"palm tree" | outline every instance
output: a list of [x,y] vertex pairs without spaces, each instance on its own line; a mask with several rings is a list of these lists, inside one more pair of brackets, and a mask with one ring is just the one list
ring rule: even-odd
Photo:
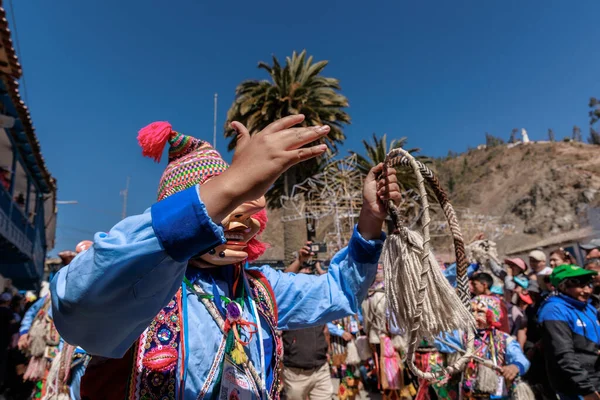
[[[408,140],[405,136],[398,139],[392,139],[388,146],[386,133],[380,138],[374,133],[372,136],[372,143],[366,140],[362,140],[366,156],[360,154],[350,150],[350,155],[355,155],[357,159],[357,167],[363,175],[367,175],[370,170],[377,165],[384,162],[387,154],[393,149],[401,147],[411,154],[422,163],[427,164],[432,161],[426,156],[416,155],[421,150],[418,148],[406,148]],[[399,184],[402,192],[412,189],[417,191],[417,181],[415,176],[411,169],[401,167],[396,169]],[[408,201],[407,208],[402,210],[405,218],[408,219],[415,218],[418,204],[407,197],[404,201]],[[394,228],[388,219],[388,231],[391,232]],[[431,190],[426,184],[427,193],[432,194]]]
[[[276,56],[272,56],[272,65],[260,61],[257,67],[269,73],[270,80],[247,80],[237,86],[235,99],[227,114],[227,120],[225,124],[225,137],[229,139],[228,149],[233,150],[236,145],[236,132],[229,127],[232,121],[239,121],[247,127],[251,134],[255,134],[277,119],[294,114],[304,114],[306,118],[303,124],[307,126],[328,124],[331,128],[330,133],[319,141],[328,145],[330,155],[337,150],[337,145],[343,143],[345,136],[343,132],[343,126],[350,123],[350,117],[344,110],[348,105],[348,99],[339,93],[340,85],[337,79],[320,75],[329,61],[313,62],[313,56],[306,57],[306,49],[300,53],[293,52],[292,57],[286,57],[286,63],[283,68]],[[266,196],[270,207],[281,207],[280,200],[282,195],[289,196],[294,185],[315,174],[323,160],[310,160],[290,169],[277,180]],[[286,227],[293,224],[286,223]],[[297,229],[290,226],[290,230]]]
[[[430,159],[425,156],[415,155],[421,150],[418,148],[405,149],[408,140],[405,136],[398,139],[393,139],[388,145],[386,133],[380,139],[375,133],[372,135],[373,143],[366,140],[362,140],[366,155],[364,156],[351,150],[350,155],[356,155],[357,159],[357,165],[361,172],[365,175],[375,166],[384,161],[388,152],[393,149],[401,147],[411,154],[415,156],[415,158],[423,163],[430,163]],[[402,191],[416,188],[416,180],[412,171],[406,168],[397,168],[398,180]]]

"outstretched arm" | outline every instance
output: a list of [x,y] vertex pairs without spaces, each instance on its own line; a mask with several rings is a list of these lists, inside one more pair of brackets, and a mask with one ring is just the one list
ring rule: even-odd
[[377,263],[382,246],[383,233],[379,240],[365,240],[356,228],[348,246],[337,253],[332,260],[327,274],[317,276],[305,274],[284,273],[267,267],[261,267],[260,271],[266,276],[272,287],[277,301],[279,317],[279,328],[283,330],[296,329],[308,326],[320,325],[358,312],[358,308],[366,295],[368,288],[374,280],[377,269]]
[[66,267],[59,272],[52,283],[53,314],[55,323],[62,336],[69,342],[80,346],[90,353],[110,357],[121,357],[161,309],[169,302],[180,286],[189,259],[225,242],[222,230],[213,221],[220,222],[240,204],[260,198],[283,172],[294,165],[322,154],[326,149],[326,145],[304,147],[329,133],[329,126],[291,128],[304,120],[304,115],[293,115],[276,121],[252,137],[242,124],[235,122],[231,125],[238,133],[237,145],[231,167],[220,175],[209,180],[200,187],[193,187],[174,194],[154,205],[146,213],[123,220],[107,233],[95,234],[93,247],[80,254]]
[[120,222],[107,233],[99,233],[95,235],[93,247],[81,253],[67,266],[60,270],[51,284],[54,322],[61,335],[69,343],[80,346],[89,353],[109,357],[121,357],[157,314],[172,298],[180,286],[189,259],[225,242],[222,229],[212,222],[198,196],[197,187],[192,187],[155,204],[146,213],[128,218]]

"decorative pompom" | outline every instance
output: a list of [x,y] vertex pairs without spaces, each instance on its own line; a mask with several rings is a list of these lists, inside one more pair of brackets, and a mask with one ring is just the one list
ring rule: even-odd
[[152,158],[159,163],[165,146],[167,142],[173,133],[171,124],[164,121],[158,121],[150,124],[139,131],[137,137],[139,145],[142,147],[142,154],[147,157]]

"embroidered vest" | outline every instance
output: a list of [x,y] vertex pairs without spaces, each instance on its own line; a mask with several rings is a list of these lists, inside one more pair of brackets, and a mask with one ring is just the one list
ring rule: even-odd
[[[166,307],[163,308],[124,357],[120,359],[103,359],[93,358],[83,378],[81,388],[82,400],[113,399],[139,400],[150,399],[173,400],[182,398],[183,393],[175,393],[183,375],[183,367],[177,368],[181,349],[185,355],[187,349],[183,349],[182,310],[181,304],[182,290],[180,289]],[[252,295],[258,306],[258,312],[267,323],[271,332],[275,346],[273,358],[273,381],[269,391],[272,399],[278,399],[281,388],[281,362],[283,351],[281,336],[277,329],[278,314],[274,295],[271,287],[265,276],[255,270],[246,271]],[[225,338],[223,338],[205,381],[197,397],[201,400],[220,376],[219,372],[224,356]],[[128,377],[126,382],[124,377]]]
[[[497,329],[493,329],[486,332],[486,337],[477,336],[474,340],[474,355],[489,360],[495,361],[496,365],[500,367],[505,366],[506,348],[511,336]],[[476,382],[478,378],[478,372],[480,365],[474,361],[468,363],[463,375],[462,389],[465,396],[476,396],[479,394],[476,390]]]

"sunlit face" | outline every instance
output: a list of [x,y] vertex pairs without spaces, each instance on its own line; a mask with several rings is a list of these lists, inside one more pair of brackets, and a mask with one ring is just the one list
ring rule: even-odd
[[567,295],[573,298],[582,302],[587,302],[591,295],[593,291],[593,282],[591,278],[582,278],[578,279],[574,278],[572,279],[568,279],[564,282],[561,283],[560,290]]
[[542,260],[543,261],[539,261],[531,257],[529,259],[529,264],[532,270],[536,272],[538,272],[544,269],[546,265],[546,262]]
[[554,268],[560,265],[565,264],[566,264],[566,260],[565,260],[557,253],[552,253],[550,256],[549,260],[550,264],[551,267]]
[[201,268],[229,265],[244,262],[248,257],[246,250],[248,242],[257,235],[260,229],[260,222],[251,216],[261,211],[266,207],[266,202],[264,196],[257,200],[243,203],[226,217],[222,222],[226,243],[217,247],[196,259],[189,260],[190,265]]
[[600,249],[598,249],[596,248],[589,251],[586,255],[586,259],[599,258],[600,258]]
[[475,280],[473,280],[472,283],[472,293],[476,295],[480,295],[485,294],[487,286],[482,283],[482,282]]

